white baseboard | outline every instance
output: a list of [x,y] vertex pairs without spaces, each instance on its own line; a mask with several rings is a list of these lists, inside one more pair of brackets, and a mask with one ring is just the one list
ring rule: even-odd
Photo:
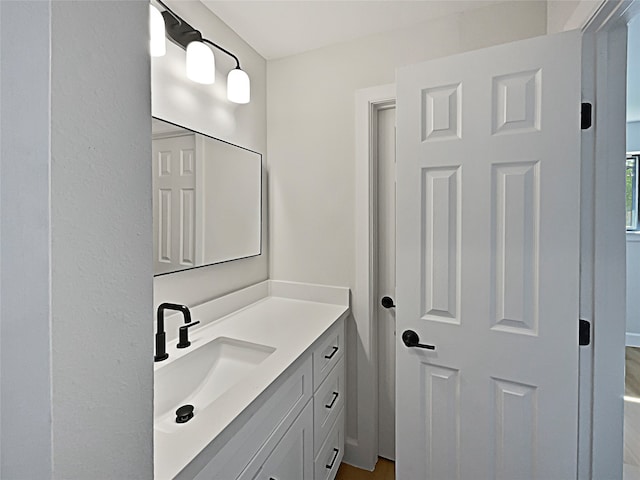
[[636,347],[640,347],[640,334],[634,333],[630,333],[626,332],[626,338],[625,345],[628,346]]

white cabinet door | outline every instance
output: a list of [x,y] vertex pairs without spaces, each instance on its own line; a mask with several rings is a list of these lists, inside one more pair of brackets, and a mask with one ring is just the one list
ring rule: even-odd
[[[397,242],[397,465],[397,480],[446,479],[567,479],[576,477],[577,440],[580,129],[580,33],[571,32],[510,43],[403,68],[398,71]],[[435,344],[435,350],[404,346],[401,335],[408,330],[416,331],[422,344]]]
[[254,478],[258,480],[313,480],[313,470],[314,466],[313,455],[313,420],[312,401],[305,408],[268,457]]

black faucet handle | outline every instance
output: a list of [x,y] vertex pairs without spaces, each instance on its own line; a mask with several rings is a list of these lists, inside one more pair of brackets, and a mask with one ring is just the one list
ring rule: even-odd
[[176,347],[179,348],[185,348],[191,345],[191,343],[188,338],[188,329],[200,323],[200,321],[196,321],[183,325],[179,328],[179,341]]

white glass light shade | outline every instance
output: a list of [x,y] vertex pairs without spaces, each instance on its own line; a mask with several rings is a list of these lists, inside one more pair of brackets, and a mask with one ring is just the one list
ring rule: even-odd
[[215,62],[213,52],[208,46],[201,42],[194,41],[188,44],[186,51],[186,73],[188,78],[195,82],[203,84],[213,84],[215,80]]
[[165,24],[161,12],[154,6],[149,4],[150,10],[150,52],[152,56],[157,57],[164,56],[166,52],[166,47]]
[[239,68],[235,68],[229,72],[227,82],[227,96],[229,101],[240,104],[246,104],[250,102],[250,79],[246,72],[245,72]]

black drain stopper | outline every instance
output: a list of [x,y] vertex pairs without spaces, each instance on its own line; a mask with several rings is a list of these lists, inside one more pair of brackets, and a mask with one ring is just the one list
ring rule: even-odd
[[194,415],[193,411],[195,406],[187,404],[180,407],[176,410],[176,423],[185,423],[191,419]]

